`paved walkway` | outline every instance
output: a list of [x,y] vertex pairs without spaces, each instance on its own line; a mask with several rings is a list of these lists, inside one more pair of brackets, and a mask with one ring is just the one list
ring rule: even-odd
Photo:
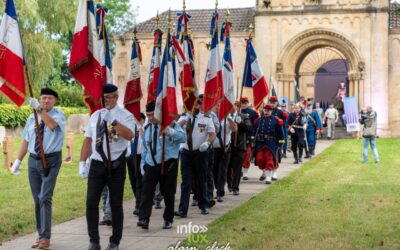
[[[188,217],[183,219],[179,218],[175,218],[173,230],[163,230],[162,227],[163,222],[162,215],[163,210],[157,210],[153,209],[153,213],[150,224],[150,229],[146,231],[136,226],[137,217],[132,215],[133,201],[124,202],[124,209],[125,213],[123,237],[119,248],[123,250],[142,249],[165,249],[181,240],[183,240],[188,236],[185,234],[177,234],[177,225],[187,225],[191,222],[192,225],[204,226],[216,219],[227,212],[231,209],[245,202],[268,187],[264,182],[259,182],[260,171],[255,167],[251,167],[249,173],[249,180],[240,182],[240,196],[234,196],[230,193],[227,194],[223,203],[218,203],[211,209],[209,215],[201,215],[198,208],[190,207]],[[58,250],[83,250],[87,248],[88,240],[86,222],[85,216],[54,226],[52,230],[51,249]],[[1,244],[0,249],[24,250],[29,249],[36,237],[36,232]],[[279,170],[279,177],[282,178],[301,166],[292,164],[293,160],[292,155],[287,155],[290,157],[283,159],[283,163]],[[102,250],[106,248],[111,231],[111,227],[101,226],[100,230]],[[315,153],[318,154],[331,145],[332,141],[320,141]],[[178,189],[177,199],[179,201],[179,187]]]

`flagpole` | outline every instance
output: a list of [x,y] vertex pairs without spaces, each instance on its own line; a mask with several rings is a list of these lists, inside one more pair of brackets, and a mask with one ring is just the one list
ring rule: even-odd
[[[107,122],[105,121],[103,121],[106,129],[105,130],[106,143],[107,159],[107,164],[109,176],[111,176],[112,168],[111,156],[110,147],[109,136]],[[104,56],[105,63],[106,63],[107,53],[106,45],[105,26],[105,15],[103,15],[101,21],[101,26],[102,30],[101,31],[103,36]],[[104,92],[102,95],[102,107],[105,108],[105,103]],[[107,84],[107,69],[105,77],[106,82]],[[104,1],[102,0],[101,3],[103,4]],[[103,10],[103,6],[101,6],[102,11]]]
[[[37,111],[33,108],[32,107],[33,111],[36,129],[36,133],[38,137],[40,149],[40,153],[42,162],[42,166],[44,173],[44,174],[47,178],[48,174],[47,163],[44,152],[43,141],[42,134],[41,136],[40,129],[38,119]],[[22,30],[20,30],[21,34],[21,41],[23,56],[25,62],[24,65],[24,71],[25,75],[28,85],[29,93],[31,98],[34,98],[33,93],[33,92],[30,80],[28,67],[26,62],[25,59],[25,52],[23,40],[23,34]],[[19,19],[17,18],[18,25],[18,29],[20,27],[19,24]]]
[[[254,28],[252,24],[252,22],[249,26],[249,39],[248,43],[252,38],[252,33]],[[247,63],[247,62],[245,64],[245,71],[243,77],[246,77],[248,73],[248,69],[249,65],[248,64],[252,62]],[[242,83],[240,94],[240,97],[239,102],[241,102],[243,92],[244,84]],[[237,144],[238,133],[235,133],[235,136],[234,145],[236,148]],[[246,43],[246,61],[247,61],[247,56],[249,52],[248,50],[248,46]],[[240,104],[237,113],[237,115],[240,116],[241,109],[241,105]],[[242,81],[244,80],[243,78]]]
[[[224,152],[225,154],[226,152],[226,129],[227,131],[226,124],[226,115],[224,118],[224,136],[223,145],[220,146],[223,146]],[[230,25],[228,24],[229,18],[229,17],[231,14],[228,8],[226,15],[226,25]],[[228,38],[227,35],[226,33],[226,38]],[[226,47],[226,44],[225,45]]]
[[[169,66],[168,68],[170,52],[169,49],[169,43],[171,28],[172,21],[171,14],[171,9],[169,9],[168,16],[168,26],[167,41],[167,45],[166,47],[168,51],[167,50],[167,55],[166,72],[167,72],[166,76],[167,80],[166,82],[168,85],[169,81]],[[161,175],[164,175],[164,171],[165,155],[165,135],[163,132],[162,139],[162,156],[161,171]],[[164,86],[163,87],[164,89]]]
[[[48,175],[48,172],[47,163],[44,152],[43,141],[42,134],[40,133],[40,129],[38,119],[37,111],[34,109],[33,108],[34,120],[35,118],[36,133],[38,137],[39,140],[40,152],[42,163],[44,174],[47,178]],[[28,67],[29,66],[25,65],[24,69],[28,85],[29,93],[30,93],[30,97],[33,98],[33,93],[29,75]]]

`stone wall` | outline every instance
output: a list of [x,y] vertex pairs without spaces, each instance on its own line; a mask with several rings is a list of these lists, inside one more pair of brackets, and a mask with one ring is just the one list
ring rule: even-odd
[[389,125],[391,129],[391,136],[400,136],[400,115],[399,117],[400,111],[400,79],[400,29],[392,30],[392,31],[389,37],[389,47],[390,51],[389,56]]

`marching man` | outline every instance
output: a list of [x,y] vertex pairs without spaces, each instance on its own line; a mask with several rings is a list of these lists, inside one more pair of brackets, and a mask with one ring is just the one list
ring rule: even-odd
[[282,120],[272,115],[273,109],[274,108],[272,104],[265,104],[263,111],[263,116],[258,119],[255,124],[253,133],[255,137],[255,148],[256,162],[260,169],[264,171],[266,178],[266,184],[272,184],[272,179],[277,180],[277,175],[276,171],[279,166],[279,150],[280,146],[284,143],[284,139],[282,130],[283,122]]
[[[106,250],[118,250],[123,230],[123,206],[122,206],[124,187],[126,175],[126,157],[129,155],[128,148],[133,137],[135,121],[133,115],[127,110],[117,105],[118,96],[118,90],[117,86],[110,84],[105,84],[103,89],[105,104],[105,108],[97,111],[91,116],[85,134],[85,138],[82,147],[79,168],[79,173],[82,178],[88,178],[88,182],[86,206],[86,217],[90,242],[88,250],[100,250],[99,221],[99,205],[100,197],[104,187],[107,185],[109,190],[111,210],[112,214],[112,234],[110,238],[110,242]],[[109,150],[111,155],[108,155],[106,130],[112,130],[108,132]],[[89,157],[91,158],[90,169],[86,161]]]
[[[35,205],[36,227],[39,236],[32,246],[32,248],[47,249],[50,247],[52,206],[52,198],[58,175],[62,163],[61,154],[64,138],[64,130],[66,119],[64,112],[54,107],[58,97],[58,93],[48,87],[41,90],[40,101],[30,97],[29,104],[38,113],[40,133],[43,140],[43,153],[41,150],[33,113],[28,119],[22,134],[23,140],[19,150],[17,158],[12,167],[11,172],[15,175],[20,175],[20,164],[27,152],[31,153],[28,160],[28,169],[29,181],[33,198]],[[46,162],[47,176],[44,172],[41,156],[41,152],[45,155]]]

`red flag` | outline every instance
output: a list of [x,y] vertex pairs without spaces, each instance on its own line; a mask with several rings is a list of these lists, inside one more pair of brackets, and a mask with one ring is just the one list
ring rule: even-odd
[[97,101],[85,90],[84,89],[83,99],[85,103],[86,103],[89,108],[90,115],[94,113],[96,111],[102,108],[102,105],[101,100]]
[[140,122],[140,101],[142,97],[142,93],[140,81],[140,73],[141,53],[140,46],[138,40],[134,38],[132,45],[132,49],[130,66],[130,70],[128,78],[124,100],[124,104],[126,109],[130,111],[135,117]]
[[12,101],[19,106],[23,104],[26,95],[25,88],[23,48],[14,3],[12,0],[8,0],[6,3],[5,13],[4,13],[0,27],[0,90]]

